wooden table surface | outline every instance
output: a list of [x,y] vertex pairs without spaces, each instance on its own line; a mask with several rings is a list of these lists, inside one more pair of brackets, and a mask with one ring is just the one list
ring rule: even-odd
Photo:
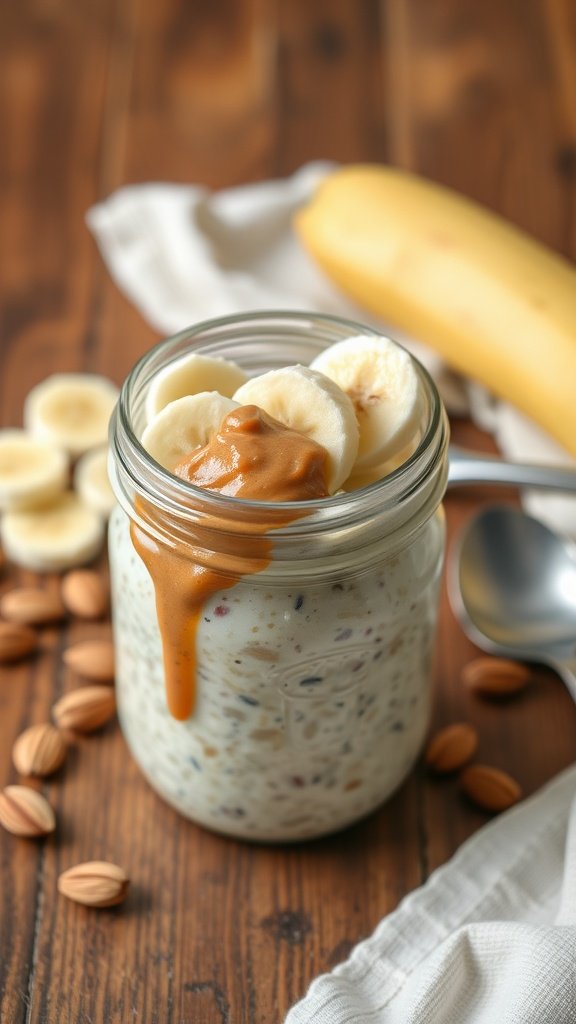
[[[20,425],[23,399],[30,387],[51,372],[81,369],[106,373],[118,382],[157,337],[111,283],[83,221],[86,208],[125,183],[151,180],[202,182],[217,188],[288,173],[312,158],[388,161],[420,172],[480,200],[567,256],[576,256],[576,6],[569,0],[300,0],[19,0],[0,0],[0,150],[1,424]],[[390,803],[361,824],[333,838],[283,849],[252,846],[217,837],[181,819],[152,793],[130,759],[117,725],[76,745],[65,770],[43,787],[61,823],[54,838],[38,843],[0,834],[0,991],[2,1024],[124,1024],[268,1024],[279,1020],[317,974],[331,968],[489,817],[463,802],[455,781],[433,781],[420,764]],[[501,706],[479,702],[463,692],[460,669],[476,652],[456,626],[444,598],[438,638],[434,726],[466,718],[480,730],[482,759],[511,771],[529,795],[575,758],[576,710],[555,674],[539,669],[523,698]],[[107,634],[108,624],[74,624],[44,631],[40,657],[0,673],[0,785],[18,781],[11,763],[11,743],[24,726],[47,719],[54,699],[77,682],[62,668],[61,649],[76,639]],[[133,882],[129,900],[117,910],[91,912],[56,895],[56,877],[67,865],[105,857],[126,866]],[[446,504],[451,535],[493,492],[472,490],[449,494]],[[463,422],[453,424],[456,439],[477,447],[490,447],[487,438]],[[9,567],[0,581],[2,591],[33,576]]]

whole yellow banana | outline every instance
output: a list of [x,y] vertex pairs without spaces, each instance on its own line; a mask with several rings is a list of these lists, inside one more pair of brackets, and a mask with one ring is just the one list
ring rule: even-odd
[[297,212],[294,225],[304,246],[335,283],[362,305],[438,351],[455,369],[482,382],[493,392],[513,403],[576,456],[576,270],[567,262],[498,217],[449,190],[396,169],[369,165],[349,165],[326,176],[310,203]]

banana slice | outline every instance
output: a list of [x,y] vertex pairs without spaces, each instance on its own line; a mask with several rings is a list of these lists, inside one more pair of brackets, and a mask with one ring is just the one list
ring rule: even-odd
[[0,431],[0,510],[9,510],[31,508],[50,500],[66,488],[68,477],[68,458],[63,450],[49,443],[37,440],[23,430],[11,429]]
[[141,441],[143,446],[154,459],[165,468],[172,471],[181,460],[195,449],[205,445],[229,412],[238,407],[239,403],[214,391],[185,396],[175,400],[160,411],[144,430]]
[[343,491],[348,492],[369,486],[392,473],[407,461],[417,448],[420,438],[417,433],[413,441],[380,465],[361,470],[354,467],[351,475],[343,484]]
[[110,417],[119,393],[115,385],[108,379],[97,375],[69,373],[52,375],[31,390],[24,402],[24,424],[35,437],[54,443],[68,451],[72,457],[76,457],[91,448],[106,443]]
[[380,336],[355,336],[336,343],[325,350],[310,365],[336,382],[352,400],[357,414],[360,435],[358,453],[354,470],[365,470],[377,466],[391,457],[409,442],[417,428],[420,419],[419,382],[413,361],[406,351],[390,339]]
[[81,456],[76,465],[74,472],[74,488],[86,505],[91,508],[104,518],[108,518],[114,508],[116,500],[108,475],[108,446],[103,446],[87,452]]
[[306,435],[324,447],[328,453],[328,490],[332,495],[349,475],[357,455],[359,439],[358,427],[353,405],[350,399],[332,380],[313,369],[299,365],[295,365],[272,371],[249,380],[237,390],[233,398],[241,404],[255,404],[282,423]]
[[7,512],[1,521],[1,533],[4,551],[7,557],[22,567],[37,572],[57,572],[87,563],[101,551],[105,532],[103,520],[83,503],[73,492],[67,491],[55,499],[51,504],[35,510]]
[[145,409],[147,422],[151,421],[158,413],[170,403],[183,397],[209,391],[216,391],[226,397],[231,397],[234,393],[247,379],[247,375],[233,362],[220,358],[191,353],[166,366],[152,381],[147,395]]

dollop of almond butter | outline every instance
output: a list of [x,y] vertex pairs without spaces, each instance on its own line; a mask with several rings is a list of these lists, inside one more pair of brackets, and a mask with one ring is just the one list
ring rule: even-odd
[[175,469],[175,474],[194,484],[230,496],[262,501],[287,502],[318,499],[328,496],[327,481],[327,451],[319,444],[299,431],[291,429],[254,405],[239,406],[225,416],[219,428],[207,444],[182,460]]

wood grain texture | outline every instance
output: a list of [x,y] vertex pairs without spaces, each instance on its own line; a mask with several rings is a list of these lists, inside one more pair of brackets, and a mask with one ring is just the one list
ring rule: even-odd
[[[50,372],[82,368],[106,373],[119,382],[156,336],[110,282],[84,224],[85,209],[124,183],[151,180],[198,182],[216,188],[290,172],[308,159],[390,160],[478,198],[570,257],[576,256],[575,198],[576,164],[576,21],[572,0],[485,0],[317,0],[203,0],[192,4],[170,0],[0,0],[0,424],[19,425],[23,398],[31,386]],[[57,835],[40,844],[0,835],[0,1019],[3,1024],[78,1024],[143,1021],[150,1024],[265,1024],[280,1019],[314,977],[343,960],[359,939],[488,819],[461,799],[455,780],[431,780],[420,764],[394,798],[374,816],[336,837],[293,847],[248,846],[207,833],[181,819],[152,793],[129,757],[117,726],[75,742],[65,769],[42,787],[58,812]],[[461,687],[460,668],[477,652],[455,625],[444,595],[438,639],[433,725],[468,719],[479,729],[482,758],[512,772],[529,794],[575,758],[576,711],[554,674],[535,668],[533,684],[521,699],[499,706],[475,699]],[[74,640],[107,635],[108,624],[70,622],[61,630],[43,630],[40,655],[0,674],[0,785],[17,781],[9,753],[14,739],[26,725],[46,719],[54,699],[78,682],[62,667],[61,650]],[[123,907],[95,913],[56,896],[57,875],[77,861],[96,858],[119,861],[133,878],[130,896]],[[446,505],[450,539],[481,503],[495,499],[495,492],[472,490],[449,495]],[[490,442],[466,422],[455,422],[454,433],[459,442],[489,448]],[[34,578],[10,568],[0,578],[0,591]]]

